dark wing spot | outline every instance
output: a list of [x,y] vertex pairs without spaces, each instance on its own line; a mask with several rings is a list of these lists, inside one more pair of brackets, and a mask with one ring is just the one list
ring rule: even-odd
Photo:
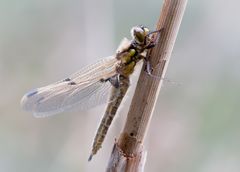
[[62,81],[71,81],[71,79],[69,78],[67,78]]
[[26,95],[28,98],[38,93],[38,90],[36,89],[34,90],[33,90],[27,93]]
[[103,83],[108,81],[110,79],[105,79],[101,78],[99,81]]
[[76,82],[72,82],[74,81],[70,82],[69,81],[68,85],[76,85]]

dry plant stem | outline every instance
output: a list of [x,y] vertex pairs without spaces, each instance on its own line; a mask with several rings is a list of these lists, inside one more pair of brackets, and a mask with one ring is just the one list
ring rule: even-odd
[[[119,138],[115,144],[108,166],[107,171],[126,172],[135,171],[133,172],[143,171],[144,165],[142,162],[141,158],[145,159],[146,154],[143,150],[143,143],[147,130],[149,126],[156,100],[160,91],[162,80],[151,77],[145,72],[143,67],[141,72],[132,102],[130,107],[125,126]],[[187,0],[165,0],[162,8],[159,20],[157,24],[156,31],[164,27],[164,30],[161,34],[160,38],[156,46],[149,53],[150,61],[153,68],[153,75],[159,76],[160,78],[164,78],[168,64],[172,51],[177,35],[179,28],[186,6]]]

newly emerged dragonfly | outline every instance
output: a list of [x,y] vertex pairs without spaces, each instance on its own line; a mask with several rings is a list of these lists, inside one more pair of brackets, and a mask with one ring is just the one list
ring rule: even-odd
[[[32,112],[35,117],[45,117],[69,110],[75,107],[80,109],[85,110],[103,103],[107,103],[107,107],[93,142],[92,151],[89,160],[91,160],[92,156],[100,149],[108,129],[119,107],[121,102],[127,91],[129,86],[129,77],[134,71],[135,66],[139,61],[144,59],[148,62],[146,55],[146,51],[154,47],[160,34],[160,30],[150,32],[147,27],[140,25],[132,28],[131,31],[132,41],[125,38],[123,40],[119,46],[115,55],[104,58],[98,62],[85,68],[63,80],[44,87],[38,88],[24,95],[21,101],[21,104],[24,110]],[[147,65],[147,71],[150,75],[149,69],[149,65]]]

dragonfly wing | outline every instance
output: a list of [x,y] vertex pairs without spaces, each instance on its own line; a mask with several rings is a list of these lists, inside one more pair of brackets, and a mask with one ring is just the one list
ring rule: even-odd
[[119,53],[123,52],[123,51],[128,49],[130,47],[131,43],[131,41],[126,38],[123,38],[121,42],[118,47],[116,52]]
[[43,117],[55,114],[61,112],[69,110],[76,107],[82,110],[91,108],[107,101],[109,92],[111,85],[109,82],[101,82],[100,79],[106,79],[115,75],[116,73],[115,67],[117,63],[117,59],[113,56],[111,57],[105,58],[98,62],[85,68],[78,72],[72,75],[68,78],[62,81],[57,82],[48,86],[39,88],[28,93],[23,97],[21,103],[23,108],[27,111],[33,112],[35,117]]

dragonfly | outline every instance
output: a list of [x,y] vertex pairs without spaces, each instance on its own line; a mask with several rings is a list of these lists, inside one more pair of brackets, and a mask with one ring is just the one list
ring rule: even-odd
[[79,71],[62,80],[44,87],[37,88],[25,94],[21,101],[22,108],[27,111],[32,112],[35,117],[46,117],[76,108],[82,110],[86,110],[103,103],[107,103],[106,109],[99,126],[94,139],[90,156],[88,160],[90,161],[102,146],[104,139],[116,113],[129,87],[130,83],[129,79],[134,70],[135,67],[138,62],[143,60],[147,62],[146,71],[151,76],[151,66],[147,57],[147,52],[155,46],[158,41],[160,33],[163,29],[152,31],[150,31],[146,26],[140,25],[132,27],[131,32],[132,40],[124,38],[120,44],[115,54],[111,56],[103,58],[99,61],[82,69]]

